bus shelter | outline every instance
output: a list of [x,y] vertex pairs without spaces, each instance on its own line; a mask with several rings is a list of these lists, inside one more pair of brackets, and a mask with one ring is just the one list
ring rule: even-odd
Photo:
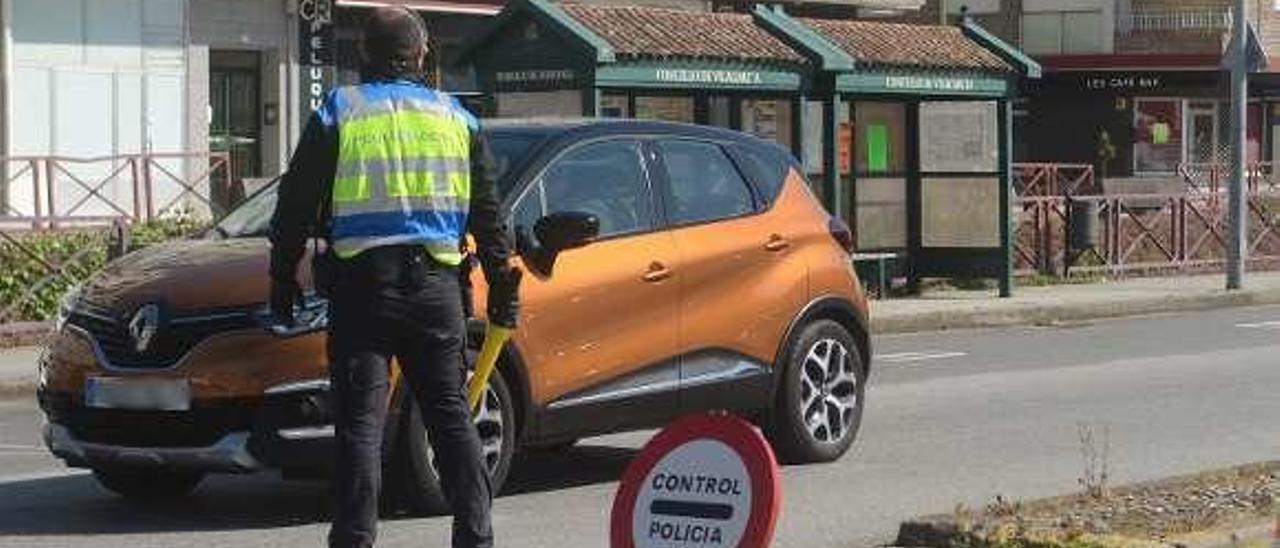
[[967,19],[957,26],[926,26],[864,21],[795,18],[776,8],[758,7],[751,13],[717,13],[638,7],[553,4],[544,0],[515,0],[500,14],[490,33],[475,41],[456,62],[472,67],[486,100],[485,115],[504,117],[619,117],[655,119],[728,127],[777,141],[793,151],[827,208],[854,227],[860,252],[884,252],[898,258],[894,268],[914,281],[924,277],[997,278],[1004,296],[1012,292],[1012,189],[1011,184],[1012,104],[1020,78],[1040,76],[1038,64]]
[[807,85],[808,63],[804,56],[767,30],[755,24],[752,14],[700,12],[637,7],[553,4],[544,0],[515,0],[499,16],[490,34],[474,42],[459,61],[474,67],[478,85],[487,96],[486,114],[501,117],[572,117],[589,116],[653,119],[744,129],[792,147],[800,128],[792,123],[792,99]]

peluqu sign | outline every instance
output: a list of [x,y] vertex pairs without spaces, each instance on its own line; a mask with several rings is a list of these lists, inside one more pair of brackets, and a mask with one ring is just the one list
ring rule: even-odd
[[301,103],[304,109],[314,110],[319,108],[327,92],[333,85],[335,64],[333,18],[333,0],[301,0],[298,7],[300,46],[299,51],[302,76],[301,95]]
[[737,547],[754,548],[767,546],[772,537],[781,502],[781,492],[777,463],[771,448],[763,437],[751,424],[731,415],[693,415],[674,423],[652,439],[627,469],[615,498],[612,515],[611,546],[615,548]]

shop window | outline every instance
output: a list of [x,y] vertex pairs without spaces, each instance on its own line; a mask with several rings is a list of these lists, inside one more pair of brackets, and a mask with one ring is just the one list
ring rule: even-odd
[[926,172],[990,173],[997,171],[999,148],[997,113],[996,103],[989,102],[922,102],[920,109],[920,149],[922,170]]
[[1183,143],[1182,101],[1173,99],[1138,99],[1135,108],[1134,148],[1135,166],[1137,172],[1171,173],[1176,171],[1182,159]]
[[714,144],[677,140],[664,140],[658,144],[668,176],[671,197],[669,209],[670,220],[675,224],[690,224],[725,219],[744,215],[754,210],[754,203],[749,187],[720,146]]
[[882,103],[860,102],[855,105],[855,163],[858,174],[879,175],[904,173],[906,169],[905,106],[899,103]]
[[644,231],[653,228],[652,203],[648,191],[647,178],[642,166],[638,143],[630,139],[594,143],[577,148],[556,160],[541,178],[545,214],[571,211],[596,215],[600,223],[600,237],[606,237]]
[[694,102],[692,97],[677,97],[641,96],[636,98],[635,103],[636,110],[634,117],[638,119],[653,120],[688,123],[694,123]]
[[1022,16],[1022,42],[1023,50],[1032,55],[1085,54],[1094,53],[1106,53],[1108,48],[1105,32],[1105,19],[1103,11],[1099,10],[1029,12]]

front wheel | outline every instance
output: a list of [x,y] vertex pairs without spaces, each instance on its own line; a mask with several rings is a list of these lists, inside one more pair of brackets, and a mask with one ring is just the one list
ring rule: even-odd
[[866,370],[858,346],[849,331],[836,322],[824,319],[811,322],[802,329],[792,341],[781,367],[782,376],[769,433],[782,460],[789,463],[833,462],[847,451],[855,439],[860,426],[865,399]]
[[[389,484],[394,490],[394,500],[413,516],[443,515],[449,512],[449,506],[441,487],[435,456],[418,406],[411,395],[406,398],[408,417],[398,438]],[[514,451],[515,434],[514,403],[506,383],[499,371],[493,371],[478,412],[472,416],[481,441],[481,456],[490,475],[494,494],[499,493],[509,471]]]
[[145,502],[155,502],[179,499],[189,495],[203,479],[206,474],[198,471],[185,471],[154,467],[99,467],[92,470],[94,477],[105,488],[128,499]]

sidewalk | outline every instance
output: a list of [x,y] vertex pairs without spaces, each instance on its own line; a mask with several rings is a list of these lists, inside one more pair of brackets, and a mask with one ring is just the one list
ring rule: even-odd
[[1135,279],[1091,284],[1015,288],[1013,299],[999,299],[994,291],[933,291],[919,297],[873,301],[871,308],[872,331],[879,334],[1018,325],[1050,325],[1105,318],[1203,310],[1239,306],[1280,304],[1280,272],[1247,273],[1244,291],[1229,292],[1225,290],[1225,276],[1221,274],[1198,276]]
[[37,379],[36,361],[39,351],[38,347],[20,347],[7,349],[0,348],[0,397],[19,395],[33,396]]

